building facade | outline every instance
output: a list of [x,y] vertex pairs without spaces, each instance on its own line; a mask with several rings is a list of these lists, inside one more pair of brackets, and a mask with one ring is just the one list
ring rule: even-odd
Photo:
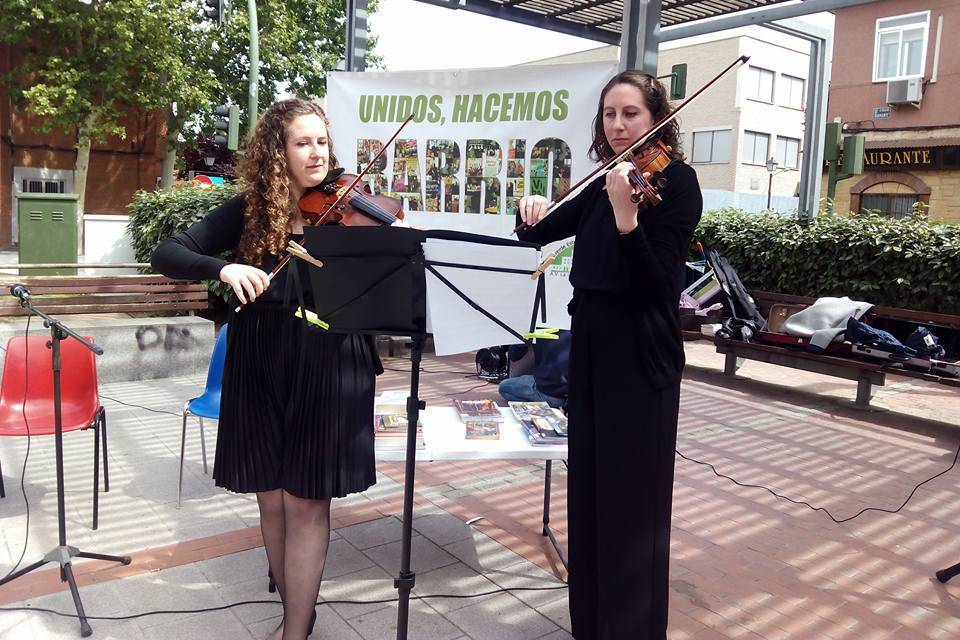
[[960,222],[960,48],[950,44],[954,33],[960,26],[960,0],[883,0],[836,11],[832,80],[829,93],[828,119],[842,121],[844,134],[861,134],[865,137],[864,173],[838,182],[835,203],[836,211],[876,211],[898,218],[920,207],[933,221]]
[[[76,159],[76,133],[53,130],[47,134],[40,131],[43,120],[17,109],[6,92],[0,92],[0,249],[10,247],[16,240],[15,193],[26,192],[73,193],[74,189],[74,170]],[[126,220],[127,206],[137,189],[155,189],[161,172],[165,146],[165,126],[160,113],[130,112],[124,123],[126,134],[125,138],[108,137],[105,143],[93,143],[86,186],[85,223],[103,223],[115,217],[119,224]],[[15,60],[16,52],[10,44],[0,44],[0,76],[9,71]]]
[[[792,36],[760,27],[752,26],[662,44],[659,51],[658,76],[667,76],[675,65],[685,63],[687,67],[687,96],[691,94],[743,54],[750,56],[749,62],[725,76],[679,115],[683,149],[688,162],[696,169],[704,195],[704,205],[707,210],[730,206],[756,212],[770,208],[781,211],[796,210],[799,183],[809,60],[809,43]],[[619,59],[619,48],[611,46],[536,62],[547,64]]]

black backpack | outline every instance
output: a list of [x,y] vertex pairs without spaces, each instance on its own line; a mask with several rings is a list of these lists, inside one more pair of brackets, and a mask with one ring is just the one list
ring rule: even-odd
[[759,331],[765,331],[767,327],[767,322],[760,312],[755,302],[746,289],[736,272],[726,259],[711,248],[706,248],[705,255],[707,262],[713,271],[726,297],[731,317],[724,322],[720,333],[726,337],[743,340],[749,340]]

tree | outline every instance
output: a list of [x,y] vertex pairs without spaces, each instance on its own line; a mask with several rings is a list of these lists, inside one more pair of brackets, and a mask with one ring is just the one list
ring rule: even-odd
[[30,112],[43,117],[43,131],[59,128],[76,136],[75,188],[78,194],[78,212],[83,213],[91,144],[95,140],[102,143],[108,135],[125,136],[123,121],[130,110],[150,110],[167,105],[171,81],[183,77],[188,62],[176,37],[184,31],[178,26],[186,17],[181,0],[71,0],[0,0],[0,41],[21,44],[23,58],[5,79],[7,88],[13,98]]
[[[304,98],[317,98],[326,95],[326,78],[329,71],[335,69],[344,56],[346,4],[343,0],[258,0],[257,7],[258,14],[260,70],[258,87],[260,113],[275,101],[281,89]],[[248,119],[247,106],[249,62],[249,42],[247,5],[241,1],[234,2],[229,20],[224,26],[217,65],[226,93],[221,97],[241,106],[243,120]],[[380,58],[374,54],[376,39],[371,37],[368,41],[367,63],[372,66],[380,65]],[[376,2],[370,2],[368,13],[376,12]],[[246,123],[241,126],[241,131],[247,131]]]
[[[205,29],[193,27],[178,37],[184,44],[185,54],[193,63],[179,82],[166,109],[168,134],[163,180],[165,186],[172,182],[177,151],[181,146],[178,140],[195,141],[197,129],[212,130],[214,106],[231,102],[241,107],[241,132],[248,131],[249,51],[250,42],[247,4],[241,0],[234,0],[219,30],[204,22]],[[257,5],[260,67],[258,89],[259,111],[263,112],[277,97],[281,87],[298,96],[312,98],[325,96],[327,71],[335,68],[344,55],[346,14],[344,0],[258,0]],[[376,43],[372,37],[368,42],[368,65],[377,66],[381,59],[372,53]],[[376,11],[376,3],[371,1],[368,12]]]
[[[79,211],[83,210],[91,143],[110,135],[125,136],[123,121],[128,111],[162,109],[167,126],[166,149],[162,177],[164,185],[171,183],[181,140],[193,141],[199,129],[212,128],[213,106],[230,101],[245,109],[248,90],[249,40],[246,2],[234,0],[229,17],[219,29],[204,19],[200,0],[0,0],[0,42],[20,43],[24,58],[4,81],[12,97],[30,112],[44,117],[44,130],[59,128],[77,135],[75,178]],[[259,0],[257,4],[260,39],[259,101],[261,113],[276,97],[280,86],[302,97],[321,97],[326,93],[326,73],[343,58],[345,9],[343,0]],[[380,60],[370,53],[368,60],[374,67]]]

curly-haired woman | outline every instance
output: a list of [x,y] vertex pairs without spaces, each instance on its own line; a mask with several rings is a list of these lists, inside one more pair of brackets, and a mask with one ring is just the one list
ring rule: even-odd
[[[318,105],[297,98],[273,103],[257,124],[240,170],[246,192],[222,204],[189,229],[162,242],[152,255],[154,269],[173,278],[218,279],[230,285],[243,308],[230,316],[214,474],[217,485],[236,492],[257,494],[267,558],[284,604],[284,621],[271,638],[300,639],[310,634],[329,541],[331,499],[367,489],[376,482],[372,423],[375,376],[383,371],[370,336],[328,333],[308,326],[294,315],[296,297],[286,285],[292,264],[277,275],[270,287],[266,272],[272,269],[290,239],[301,235],[304,224],[297,202],[306,189],[336,178],[341,172],[331,151],[326,116]],[[233,250],[232,263],[214,256]],[[309,276],[301,271],[299,281],[309,287]],[[306,303],[313,301],[307,289]]]

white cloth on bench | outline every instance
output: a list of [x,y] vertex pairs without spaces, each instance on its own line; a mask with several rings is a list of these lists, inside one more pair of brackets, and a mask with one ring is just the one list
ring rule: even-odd
[[832,297],[824,297],[816,300],[814,304],[792,315],[784,322],[783,329],[785,333],[799,337],[810,338],[810,344],[824,350],[830,342],[835,340],[845,332],[848,319],[852,317],[859,320],[874,304],[866,302],[854,301],[847,297],[838,298]]

